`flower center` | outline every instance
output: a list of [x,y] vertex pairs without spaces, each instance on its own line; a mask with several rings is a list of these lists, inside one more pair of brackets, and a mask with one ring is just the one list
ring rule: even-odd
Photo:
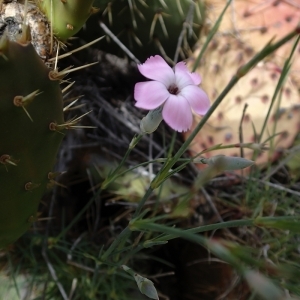
[[179,88],[175,85],[171,85],[168,89],[169,93],[175,95],[177,95],[179,92]]

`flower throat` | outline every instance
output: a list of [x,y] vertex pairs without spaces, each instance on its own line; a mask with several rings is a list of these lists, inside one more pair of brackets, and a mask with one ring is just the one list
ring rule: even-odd
[[175,95],[177,95],[179,92],[179,88],[175,85],[171,85],[168,89],[169,93]]

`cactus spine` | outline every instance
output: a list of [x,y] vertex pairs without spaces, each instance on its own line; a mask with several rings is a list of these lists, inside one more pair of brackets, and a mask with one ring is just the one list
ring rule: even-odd
[[[114,1],[104,0],[96,0],[95,4],[100,10],[96,17],[91,18],[83,37],[96,38],[95,28],[99,32],[99,21],[104,23],[123,44],[132,51],[135,56],[142,61],[152,55],[159,54],[171,62],[174,56],[177,46],[178,39],[184,26],[185,31],[182,37],[182,43],[180,49],[180,56],[185,59],[191,51],[191,48],[197,40],[204,21],[204,6],[202,0],[134,0],[118,0]],[[102,44],[101,50],[111,53],[123,56],[124,54],[118,45],[107,37],[107,42]],[[186,21],[187,16],[189,16],[187,22]]]

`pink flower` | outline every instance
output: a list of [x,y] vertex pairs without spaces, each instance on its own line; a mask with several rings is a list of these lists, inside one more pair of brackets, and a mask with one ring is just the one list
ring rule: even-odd
[[193,119],[192,110],[199,115],[204,115],[208,110],[210,106],[210,102],[206,93],[198,86],[201,82],[201,78],[198,74],[189,72],[184,62],[180,62],[176,64],[174,70],[166,63],[162,57],[158,55],[148,58],[144,64],[137,65],[141,74],[153,81],[140,82],[135,85],[134,96],[136,102],[135,106],[147,110],[153,110],[163,105],[162,116],[166,123],[173,129],[180,132],[185,131],[191,128]]

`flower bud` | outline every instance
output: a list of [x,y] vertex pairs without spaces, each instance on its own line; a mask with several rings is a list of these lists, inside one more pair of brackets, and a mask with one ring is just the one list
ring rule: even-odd
[[149,134],[155,131],[158,127],[163,118],[162,116],[162,112],[163,106],[161,106],[149,112],[148,113],[148,114],[142,119],[140,124],[140,128],[143,134]]
[[139,289],[141,293],[145,295],[151,299],[155,299],[158,300],[159,298],[156,290],[154,286],[153,282],[148,279],[137,274],[135,274],[134,277]]
[[208,165],[215,165],[217,161],[221,161],[223,169],[226,170],[238,170],[243,169],[250,166],[254,164],[254,161],[249,160],[241,157],[233,157],[222,155],[218,155],[210,158],[206,161]]
[[151,299],[159,300],[159,298],[155,287],[154,286],[153,282],[146,278],[136,273],[130,268],[125,265],[122,265],[121,268],[128,273],[133,276],[136,282],[141,293]]
[[272,299],[276,300],[285,299],[283,291],[269,279],[258,272],[254,270],[246,270],[244,273],[244,277],[246,280],[249,286],[260,296],[264,299]]

